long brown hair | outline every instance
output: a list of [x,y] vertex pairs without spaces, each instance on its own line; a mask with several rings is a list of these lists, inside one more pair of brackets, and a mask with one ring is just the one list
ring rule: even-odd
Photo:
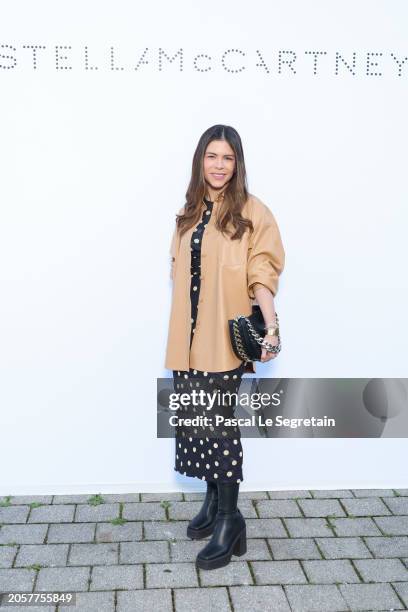
[[[191,179],[186,194],[186,201],[183,214],[177,216],[177,226],[181,236],[189,229],[199,222],[203,198],[206,192],[206,185],[203,168],[205,152],[209,143],[215,140],[224,140],[231,146],[235,155],[235,164],[234,173],[222,193],[220,208],[216,222],[217,229],[223,233],[231,234],[230,239],[240,239],[247,228],[253,231],[253,225],[250,219],[244,218],[241,213],[244,205],[249,195],[243,149],[241,139],[237,131],[232,126],[218,124],[209,128],[201,135],[193,157]],[[235,231],[226,230],[229,223]]]

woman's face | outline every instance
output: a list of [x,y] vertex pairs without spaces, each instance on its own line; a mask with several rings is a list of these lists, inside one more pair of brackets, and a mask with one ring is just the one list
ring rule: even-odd
[[204,165],[203,169],[204,173],[204,177],[207,182],[213,189],[218,190],[222,189],[232,178],[234,171],[236,162],[234,152],[230,145],[225,140],[213,140],[208,145],[204,157]]

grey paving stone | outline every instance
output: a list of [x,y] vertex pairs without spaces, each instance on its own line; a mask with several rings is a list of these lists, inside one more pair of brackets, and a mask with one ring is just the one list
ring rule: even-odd
[[258,538],[277,537],[288,538],[287,533],[282,523],[281,519],[246,519],[246,526],[247,538]]
[[408,582],[396,582],[392,584],[394,588],[404,603],[407,609],[408,609]]
[[383,501],[380,498],[374,497],[372,498],[350,499],[341,499],[342,503],[346,509],[347,513],[354,516],[384,516],[392,514]]
[[403,581],[408,581],[408,571],[399,559],[364,559],[360,560],[355,560],[354,563],[361,576],[365,582],[380,582]]
[[408,515],[408,497],[395,497],[393,498],[389,497],[385,498],[384,502],[388,507],[392,513],[392,514],[397,515]]
[[303,561],[303,568],[308,578],[309,582],[320,584],[333,584],[338,582],[349,583],[359,583],[361,582],[349,559],[345,560],[307,560]]
[[50,505],[46,506],[42,506],[32,509],[28,521],[30,523],[64,523],[71,522],[73,519],[75,509],[75,505],[61,505],[59,506]]
[[369,537],[365,538],[365,542],[368,548],[375,557],[398,557],[400,558],[408,556],[408,537],[404,536],[390,536],[388,537]]
[[333,527],[337,536],[380,536],[381,533],[377,526],[371,518],[367,517],[360,518],[330,518],[329,520]]
[[247,539],[247,550],[246,554],[240,557],[233,555],[231,560],[234,561],[242,560],[243,561],[267,560],[271,560],[272,558],[265,540],[256,538],[254,539]]
[[68,553],[68,544],[46,544],[44,545],[21,545],[15,561],[15,567],[25,567],[36,564],[43,566],[62,566],[66,565]]
[[95,543],[91,544],[72,544],[71,547],[68,560],[68,565],[72,566],[73,565],[109,565],[118,563],[118,544],[114,543],[100,544]]
[[311,492],[307,490],[289,490],[285,491],[279,490],[274,491],[268,491],[268,496],[269,494],[270,499],[289,499],[308,498],[312,498]]
[[[190,521],[200,510],[202,506],[202,501],[175,501],[177,502],[172,502],[169,508],[169,516],[171,519],[182,520],[186,520]],[[243,515],[250,513],[253,518],[256,518],[256,513],[251,503],[246,501],[239,504],[239,506]],[[155,518],[165,518],[164,514],[162,517],[152,517]],[[149,504],[150,507],[153,504]]]
[[[137,503],[126,503],[123,508],[122,517],[129,520],[137,521],[146,520],[146,521],[153,520],[164,520],[166,517],[165,508],[158,503],[151,502],[147,503],[139,502]],[[184,503],[182,502],[174,502],[177,503]]]
[[310,517],[324,517],[328,516],[345,517],[346,514],[337,499],[314,499],[310,500],[306,499],[298,502],[305,516]]
[[321,559],[321,555],[313,539],[309,538],[297,538],[293,539],[289,538],[285,539],[268,539],[272,552],[273,557],[275,560],[306,559]]
[[161,612],[172,612],[173,608],[172,604],[171,589],[153,589],[128,592],[124,591],[119,591],[117,594],[117,612],[144,612],[148,611]]
[[70,495],[54,495],[52,504],[87,504],[88,500],[93,494],[89,493],[90,494]]
[[352,489],[351,491],[355,497],[360,497],[364,498],[371,497],[393,497],[395,494],[392,489]]
[[[19,495],[21,496],[11,496],[10,504],[14,505],[18,505],[20,504],[24,505],[34,503],[50,504],[52,500],[52,495],[23,495],[25,496]],[[5,496],[0,496],[0,503],[6,500]]]
[[408,516],[391,516],[387,517],[375,517],[373,519],[380,529],[385,535],[408,535]]
[[321,518],[286,518],[284,521],[291,537],[316,537],[321,536],[330,537],[334,537],[334,536],[325,519]]
[[111,523],[98,523],[96,531],[96,542],[108,542],[131,541],[138,541],[142,539],[142,522],[137,522],[131,521],[122,525],[114,525]]
[[307,579],[298,560],[275,560],[273,561],[256,561],[252,563],[252,567],[255,577],[255,581],[257,585],[287,584],[300,583],[307,583]]
[[110,504],[106,503],[95,506],[87,505],[78,505],[75,514],[75,522],[99,522],[108,521],[113,519],[119,517],[119,503],[114,503]]
[[48,525],[32,525],[26,524],[24,525],[4,525],[0,530],[0,544],[16,543],[21,544],[33,544],[37,543],[39,544],[44,542],[47,531]]
[[183,494],[183,499],[178,501],[203,501],[205,497],[205,492],[203,491],[201,492],[187,492]]
[[17,523],[26,523],[30,508],[31,507],[23,505],[19,506],[12,506],[0,507],[0,523],[10,523],[8,524]]
[[90,593],[81,592],[76,594],[76,606],[59,606],[59,612],[114,612],[115,608],[115,604],[114,600],[115,594],[112,592],[96,592]]
[[273,500],[262,500],[257,503],[257,508],[260,518],[286,517],[301,517],[302,514],[296,502],[292,500],[284,500],[277,499]]
[[230,563],[224,567],[212,570],[211,571],[199,569],[200,579],[202,586],[216,586],[239,585],[253,585],[253,580],[247,562],[237,561],[238,562]]
[[330,559],[353,558],[371,558],[372,556],[361,538],[347,537],[340,537],[336,538],[316,538],[316,542],[325,558]]
[[32,592],[36,573],[35,570],[7,568],[5,569],[0,569],[0,592],[15,591],[21,591]]
[[170,563],[164,564],[159,563],[155,564],[148,564],[146,567],[146,588],[181,587],[189,587],[198,586],[198,581],[195,566],[193,563],[184,563],[174,564]]
[[143,566],[139,565],[123,565],[119,566],[99,567],[92,567],[90,590],[93,591],[108,591],[113,589],[128,590],[140,589],[143,588]]
[[18,548],[17,546],[0,546],[0,568],[8,568],[12,566],[15,557],[17,552]]
[[333,498],[338,498],[336,499],[344,498],[353,497],[353,494],[351,490],[311,490],[311,495],[312,493],[313,498],[321,498],[319,499],[326,498],[328,499]]
[[[142,542],[122,542],[120,545],[120,551],[119,562],[122,564],[154,563],[165,563],[170,562],[169,547],[168,541],[144,541]],[[184,559],[180,559],[180,561],[187,561],[191,560],[185,557]],[[181,545],[181,542],[176,543]]]
[[355,584],[339,585],[339,589],[345,599],[353,611],[390,609],[398,610],[402,609],[402,605],[392,587],[386,583],[381,584]]
[[238,504],[239,510],[240,508],[241,513],[245,519],[254,518],[256,519],[258,516],[255,507],[259,502],[255,499],[253,503],[251,499],[241,499]]
[[47,543],[85,543],[94,541],[95,533],[95,523],[89,523],[79,524],[69,523],[67,524],[51,524],[49,528],[47,539]]
[[349,609],[346,602],[338,588],[334,585],[289,585],[285,588],[292,612],[343,612]]
[[141,493],[131,493],[129,494],[104,494],[103,497],[106,502],[111,503],[119,502],[122,503],[137,502],[141,501]]
[[268,499],[268,495],[267,491],[252,491],[246,492],[240,491],[239,494],[238,504],[239,504],[241,500],[251,500]]
[[192,540],[169,542],[170,550],[171,561],[176,562],[195,562],[196,557],[198,553],[206,544],[208,540],[204,539],[202,540]]
[[141,502],[151,502],[172,501],[183,501],[183,494],[180,492],[171,492],[167,493],[141,493]]
[[282,586],[231,586],[230,591],[234,612],[264,612],[268,611],[279,612],[290,612],[290,608]]
[[39,570],[36,586],[36,592],[52,591],[56,590],[67,591],[87,591],[88,587],[90,571],[89,567],[61,567],[56,568],[43,568]]
[[148,521],[144,523],[145,540],[160,540],[183,539],[188,539],[186,531],[187,529],[188,521]]
[[201,588],[175,589],[175,608],[176,612],[190,612],[195,610],[202,612],[213,612],[215,609],[218,612],[230,612],[231,608],[228,596],[227,589],[223,587],[216,587],[212,588]]

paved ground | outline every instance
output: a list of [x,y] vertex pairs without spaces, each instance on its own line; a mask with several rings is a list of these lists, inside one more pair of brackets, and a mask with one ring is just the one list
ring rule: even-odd
[[275,612],[366,610],[408,610],[408,490],[389,490],[275,491],[240,493],[239,505],[247,523],[248,551],[244,557],[236,558],[225,568],[209,571],[195,570],[195,556],[208,540],[193,542],[186,537],[187,521],[200,509],[203,493],[56,496],[0,498],[0,591],[35,591],[70,590],[77,593],[77,606],[6,608],[10,610],[74,612],[203,611],[208,610],[246,612],[271,610]]

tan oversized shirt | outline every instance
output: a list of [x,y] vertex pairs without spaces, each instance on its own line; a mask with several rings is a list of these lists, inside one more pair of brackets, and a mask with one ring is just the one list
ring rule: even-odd
[[[272,211],[258,198],[251,193],[242,211],[243,216],[252,220],[255,229],[250,236],[247,229],[240,240],[232,240],[215,228],[215,217],[221,203],[214,201],[212,214],[203,234],[201,246],[201,267],[199,303],[194,335],[190,351],[191,313],[190,290],[191,237],[195,227],[190,228],[181,238],[175,226],[170,249],[171,265],[171,277],[173,281],[172,296],[165,361],[165,368],[173,370],[188,370],[192,368],[203,371],[219,372],[237,368],[242,362],[233,351],[229,333],[228,320],[241,314],[249,316],[255,303],[254,286],[259,283],[269,288],[275,297],[278,289],[278,278],[284,267],[285,255],[278,226]],[[255,372],[255,362],[251,362],[249,372]],[[183,213],[183,206],[178,213]],[[202,203],[203,211],[206,204]]]

